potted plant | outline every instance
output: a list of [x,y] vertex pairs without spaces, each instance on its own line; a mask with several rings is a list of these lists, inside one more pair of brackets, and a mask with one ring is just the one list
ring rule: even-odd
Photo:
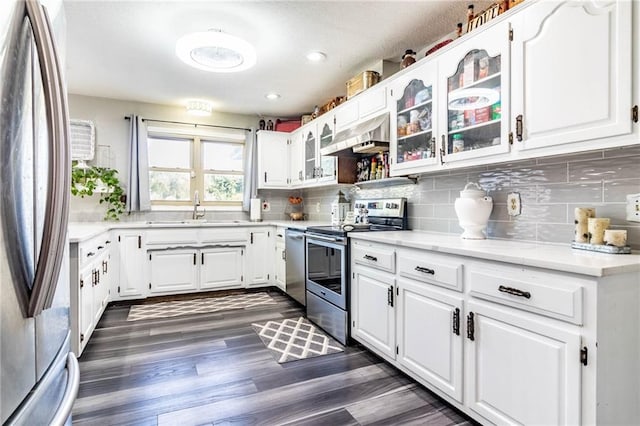
[[99,203],[107,205],[104,220],[119,220],[120,215],[124,212],[125,204],[125,196],[124,191],[117,176],[117,170],[105,167],[91,166],[73,160],[72,167],[71,192],[74,196],[86,197],[85,196],[93,196],[95,192],[100,194]]

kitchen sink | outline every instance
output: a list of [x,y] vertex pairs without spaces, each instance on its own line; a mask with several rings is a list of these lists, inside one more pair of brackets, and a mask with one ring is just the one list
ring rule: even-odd
[[205,224],[209,225],[224,224],[249,223],[249,221],[243,220],[214,220],[192,219],[187,219],[183,220],[165,220],[147,221],[146,224],[149,225],[180,225]]

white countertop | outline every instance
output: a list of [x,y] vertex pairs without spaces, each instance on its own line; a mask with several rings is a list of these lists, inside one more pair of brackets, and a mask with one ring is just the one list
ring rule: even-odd
[[183,228],[192,227],[205,228],[228,227],[278,226],[295,229],[304,230],[310,226],[320,226],[331,224],[325,221],[302,221],[280,220],[274,220],[270,221],[257,222],[243,221],[222,221],[218,222],[212,221],[199,221],[195,222],[187,221],[160,221],[138,222],[69,222],[68,229],[69,242],[74,243],[85,241],[111,229],[145,229],[168,228]]
[[352,239],[434,251],[438,252],[503,262],[599,277],[624,273],[636,273],[636,284],[640,284],[640,254],[636,253],[632,254],[618,255],[592,252],[574,249],[568,244],[556,244],[501,240],[466,240],[457,235],[445,234],[422,231],[399,231],[395,232],[357,232],[348,234]]

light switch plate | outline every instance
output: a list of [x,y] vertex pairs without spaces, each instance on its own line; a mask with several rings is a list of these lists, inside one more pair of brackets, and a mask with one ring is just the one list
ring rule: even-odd
[[627,196],[626,219],[629,221],[640,222],[640,194],[629,194]]
[[507,208],[509,216],[517,216],[521,214],[521,201],[520,194],[516,192],[512,192],[507,195]]

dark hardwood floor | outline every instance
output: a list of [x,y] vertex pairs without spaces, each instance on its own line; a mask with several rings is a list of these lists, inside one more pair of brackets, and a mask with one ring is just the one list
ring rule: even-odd
[[126,322],[129,305],[108,306],[80,360],[81,378],[79,394],[73,410],[73,424],[112,425],[116,424],[139,425],[247,425],[251,424],[266,425],[337,425],[382,424],[450,425],[468,424],[472,422],[428,391],[359,345],[348,346],[345,352],[281,364],[277,363],[251,327],[251,323],[273,319],[299,317],[303,312],[297,304],[277,290],[268,291],[278,303],[254,308],[160,319]]

